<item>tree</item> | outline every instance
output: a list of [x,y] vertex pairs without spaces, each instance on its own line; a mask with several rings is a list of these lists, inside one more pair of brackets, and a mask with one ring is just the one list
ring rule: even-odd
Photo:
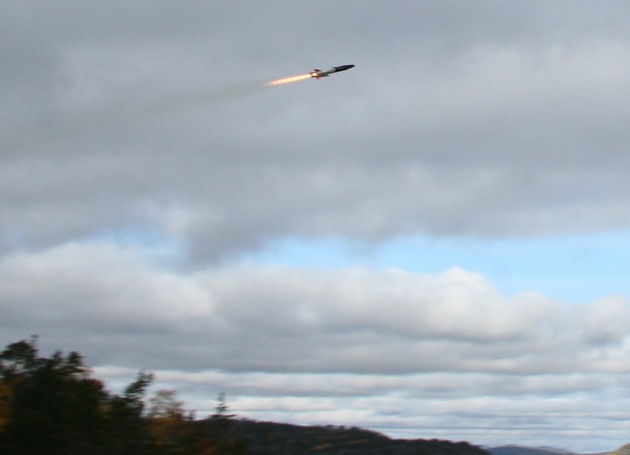
[[39,356],[35,337],[8,345],[0,354],[0,453],[39,455],[58,455],[91,454],[106,455],[143,454],[151,444],[144,417],[144,395],[153,378],[152,374],[140,372],[136,380],[129,385],[120,396],[108,393],[101,381],[92,378],[90,370],[84,363],[82,356],[75,351],[65,355],[58,350],[49,358]]
[[148,413],[148,418],[183,418],[185,413],[183,406],[183,402],[176,400],[176,392],[173,390],[159,390],[154,393],[153,397],[149,399],[150,407]]
[[36,337],[8,345],[0,354],[0,454],[21,455],[208,455],[245,454],[243,442],[238,438],[238,432],[224,394],[219,395],[215,414],[204,421],[195,421],[192,413],[187,413],[173,390],[158,390],[147,402],[145,397],[153,378],[152,374],[141,371],[120,395],[108,392],[101,381],[93,378],[81,355],[74,351],[66,355],[60,350],[47,357],[39,356]]
[[11,390],[9,386],[0,378],[0,433],[2,433],[6,426],[11,415]]
[[224,392],[218,394],[217,400],[217,404],[215,407],[215,411],[214,415],[212,415],[211,419],[230,419],[236,416],[229,413],[229,406],[226,400],[226,396]]
[[150,445],[150,437],[143,417],[144,405],[143,399],[146,391],[153,379],[153,375],[148,373],[140,372],[137,377],[124,391],[122,395],[113,394],[108,397],[105,408],[105,432],[108,436],[106,442],[107,449],[112,453],[123,455],[129,454],[134,455],[144,453]]
[[244,442],[238,438],[234,419],[235,415],[229,413],[229,406],[224,393],[220,393],[217,398],[217,404],[215,407],[215,412],[210,418],[209,423],[211,437],[215,441],[216,451],[215,453],[224,455],[237,455],[246,453]]
[[37,356],[37,337],[33,336],[30,341],[24,340],[9,344],[0,354],[0,371],[5,382],[9,382],[14,379],[19,378],[30,373],[35,370],[40,360]]
[[60,454],[69,455],[83,453],[99,445],[101,415],[99,406],[105,394],[102,382],[89,377],[89,371],[84,365],[81,356],[74,352],[65,357],[59,350],[49,358],[38,357],[37,340],[34,336],[30,341],[22,341],[8,345],[0,355],[0,373],[5,406],[4,413],[7,417],[0,438],[0,451],[15,454]]
[[147,416],[149,428],[149,432],[155,444],[164,450],[166,449],[173,450],[179,445],[181,445],[186,435],[187,422],[192,421],[192,416],[188,419],[183,408],[183,402],[176,400],[176,391],[170,390],[158,390],[149,401],[150,405]]

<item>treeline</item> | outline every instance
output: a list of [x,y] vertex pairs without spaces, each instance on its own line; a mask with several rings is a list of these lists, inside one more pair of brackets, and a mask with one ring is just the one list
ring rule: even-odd
[[489,455],[486,451],[465,442],[454,442],[434,439],[430,440],[401,440],[391,439],[379,433],[355,427],[321,426],[302,426],[268,422],[258,422],[247,420],[238,420],[233,423],[237,433],[247,445],[252,454],[279,455],[313,454],[328,455]]
[[142,372],[120,395],[107,391],[102,381],[93,378],[81,355],[75,352],[65,355],[59,350],[48,358],[39,356],[36,338],[9,344],[0,354],[0,455],[169,455],[173,454],[200,455],[281,455],[310,454],[449,455],[487,455],[484,451],[469,444],[430,440],[392,440],[378,433],[356,428],[332,427],[309,427],[238,419],[230,414],[224,399],[220,396],[214,415],[196,421],[192,412],[186,412],[173,390],[160,390],[147,398],[147,390],[153,379],[153,375]]
[[173,391],[158,391],[148,400],[145,395],[153,379],[151,374],[140,372],[134,382],[127,386],[121,395],[107,391],[102,381],[93,378],[81,355],[75,352],[65,355],[59,350],[48,358],[39,356],[36,339],[9,344],[0,354],[0,454],[15,455],[118,455],[169,454],[212,455],[222,453],[243,453],[236,442],[223,437],[225,421],[231,419],[219,411],[207,429],[196,425],[192,413],[185,412]]

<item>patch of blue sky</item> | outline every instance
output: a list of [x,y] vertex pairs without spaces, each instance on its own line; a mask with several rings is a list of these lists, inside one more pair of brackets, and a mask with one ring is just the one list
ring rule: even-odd
[[95,243],[115,245],[119,247],[136,249],[141,251],[159,265],[168,268],[179,268],[186,262],[186,248],[183,242],[165,234],[158,230],[143,228],[145,227],[127,227],[115,229],[102,229],[86,237],[84,241],[90,243]]
[[578,303],[586,302],[613,295],[630,295],[630,231],[541,237],[525,239],[485,240],[475,239],[436,239],[422,236],[400,237],[371,247],[341,238],[330,238],[315,240],[287,238],[272,243],[260,251],[246,256],[246,261],[262,264],[281,264],[294,267],[315,268],[332,268],[359,266],[375,270],[395,268],[417,273],[438,274],[452,267],[458,267],[480,274],[501,292],[508,297],[520,292],[533,290],[555,299]]

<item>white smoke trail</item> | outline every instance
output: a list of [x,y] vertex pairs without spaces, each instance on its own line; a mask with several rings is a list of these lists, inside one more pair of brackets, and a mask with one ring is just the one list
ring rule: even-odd
[[295,82],[311,78],[309,73],[278,79],[263,83],[259,82],[237,85],[214,89],[202,89],[195,91],[152,99],[127,100],[123,103],[118,103],[109,107],[93,109],[78,113],[66,113],[44,122],[34,122],[22,126],[2,135],[0,143],[6,152],[14,151],[42,144],[49,141],[59,141],[67,139],[87,130],[99,129],[114,125],[124,125],[193,109],[225,102],[245,96],[270,87]]
[[182,94],[165,96],[160,98],[131,100],[80,112],[63,112],[50,115],[44,120],[40,119],[26,123],[3,132],[0,138],[0,144],[5,152],[15,151],[43,144],[50,141],[59,142],[75,136],[83,132],[113,126],[126,125],[178,113],[197,108],[214,105],[242,97],[267,88],[265,83],[258,82],[213,89],[203,89]]

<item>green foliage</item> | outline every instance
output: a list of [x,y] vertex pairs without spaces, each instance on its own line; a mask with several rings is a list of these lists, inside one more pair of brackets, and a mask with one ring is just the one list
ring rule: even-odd
[[[230,452],[221,450],[223,443],[226,438],[195,423],[192,413],[187,413],[173,391],[159,391],[150,399],[146,400],[146,393],[154,378],[151,373],[141,372],[119,395],[106,391],[102,382],[93,378],[81,355],[75,352],[64,355],[60,350],[47,358],[39,355],[36,337],[8,345],[0,354],[0,453],[15,455],[73,455],[77,454],[110,455],[176,454],[199,455],[216,455]],[[222,412],[220,422],[228,419]],[[227,404],[223,402],[223,409],[227,411]]]
[[0,355],[0,370],[3,380],[6,382],[31,372],[35,369],[39,360],[37,357],[37,337],[32,337],[30,341],[23,340],[15,343],[9,344]]
[[11,394],[11,388],[0,379],[0,434],[3,432],[11,416],[11,403],[12,399]]
[[39,358],[35,338],[29,341],[22,341],[11,344],[0,354],[0,385],[8,397],[5,402],[7,418],[0,434],[0,447],[5,453],[22,454],[71,454],[78,453],[89,448],[93,435],[99,436],[100,423],[102,416],[97,407],[104,397],[103,385],[99,380],[91,379],[80,355],[72,353],[65,357],[61,352],[55,352],[51,358]]
[[140,372],[136,380],[129,385],[121,396],[109,394],[104,403],[104,429],[108,437],[105,445],[110,453],[125,455],[148,453],[147,450],[151,443],[146,423],[143,417],[144,404],[143,400],[145,392],[153,379],[153,375]]
[[0,453],[37,455],[110,454],[141,453],[149,446],[142,416],[144,405],[142,398],[153,377],[149,374],[140,373],[136,381],[129,385],[122,396],[107,393],[102,382],[93,378],[81,355],[75,352],[65,355],[59,350],[48,358],[39,356],[36,337],[8,345],[0,355]]

